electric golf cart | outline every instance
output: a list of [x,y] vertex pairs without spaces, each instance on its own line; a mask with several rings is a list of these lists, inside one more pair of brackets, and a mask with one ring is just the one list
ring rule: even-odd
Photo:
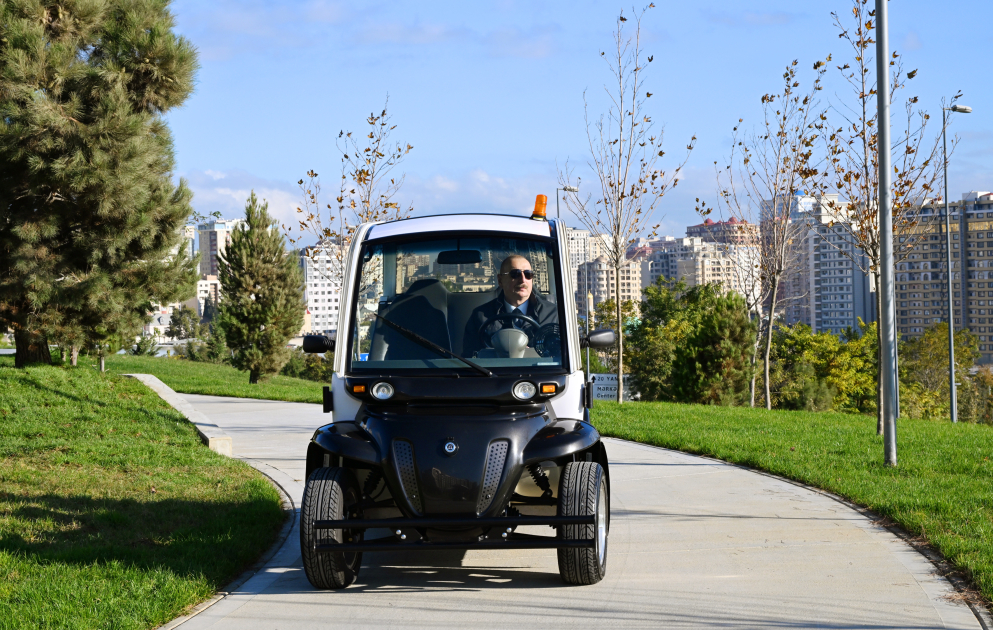
[[303,561],[308,580],[318,589],[345,588],[357,578],[363,552],[454,549],[557,549],[560,574],[568,584],[599,583],[606,571],[610,488],[607,456],[599,435],[588,419],[593,395],[581,369],[580,348],[612,346],[615,332],[601,329],[585,337],[579,333],[564,224],[545,219],[545,197],[539,195],[533,216],[445,215],[358,226],[347,254],[337,337],[306,336],[305,352],[334,352],[334,376],[324,391],[324,409],[334,420],[316,431],[308,447],[300,532]]

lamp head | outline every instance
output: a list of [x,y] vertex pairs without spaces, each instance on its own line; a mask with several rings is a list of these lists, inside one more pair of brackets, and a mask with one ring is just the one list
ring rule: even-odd
[[571,192],[575,193],[579,191],[578,187],[574,186],[565,186],[561,189],[566,192]]
[[965,113],[967,114],[972,112],[972,108],[968,106],[956,104],[951,106],[950,111],[957,113]]

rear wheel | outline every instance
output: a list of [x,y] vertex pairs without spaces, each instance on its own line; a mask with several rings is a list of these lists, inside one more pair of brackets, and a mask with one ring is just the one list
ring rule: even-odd
[[573,462],[566,465],[561,476],[558,501],[559,505],[558,512],[560,516],[595,516],[594,525],[567,525],[558,527],[558,537],[566,539],[593,539],[596,545],[591,548],[558,548],[558,564],[563,581],[573,584],[594,584],[602,580],[606,572],[607,542],[609,527],[609,503],[603,469],[597,462]]
[[349,508],[359,501],[358,485],[352,472],[348,469],[336,467],[325,467],[314,470],[306,482],[301,509],[300,535],[303,564],[307,578],[314,587],[320,589],[337,589],[346,587],[356,580],[361,564],[361,553],[316,552],[317,545],[360,539],[362,533],[345,530],[315,530],[313,526],[316,520],[342,520],[350,518]]

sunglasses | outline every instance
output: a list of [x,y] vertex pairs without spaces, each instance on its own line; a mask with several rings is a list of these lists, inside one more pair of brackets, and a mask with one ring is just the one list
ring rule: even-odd
[[515,281],[519,281],[523,275],[524,279],[531,280],[533,277],[533,271],[529,269],[527,270],[513,269],[509,272],[505,273],[499,275],[505,275],[510,276],[511,279]]

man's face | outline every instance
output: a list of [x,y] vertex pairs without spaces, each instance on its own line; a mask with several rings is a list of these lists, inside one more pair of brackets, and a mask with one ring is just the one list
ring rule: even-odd
[[514,258],[504,265],[499,276],[499,284],[507,302],[514,306],[518,306],[529,298],[532,288],[532,280],[525,277],[524,271],[531,271],[530,263],[526,259],[520,258]]

